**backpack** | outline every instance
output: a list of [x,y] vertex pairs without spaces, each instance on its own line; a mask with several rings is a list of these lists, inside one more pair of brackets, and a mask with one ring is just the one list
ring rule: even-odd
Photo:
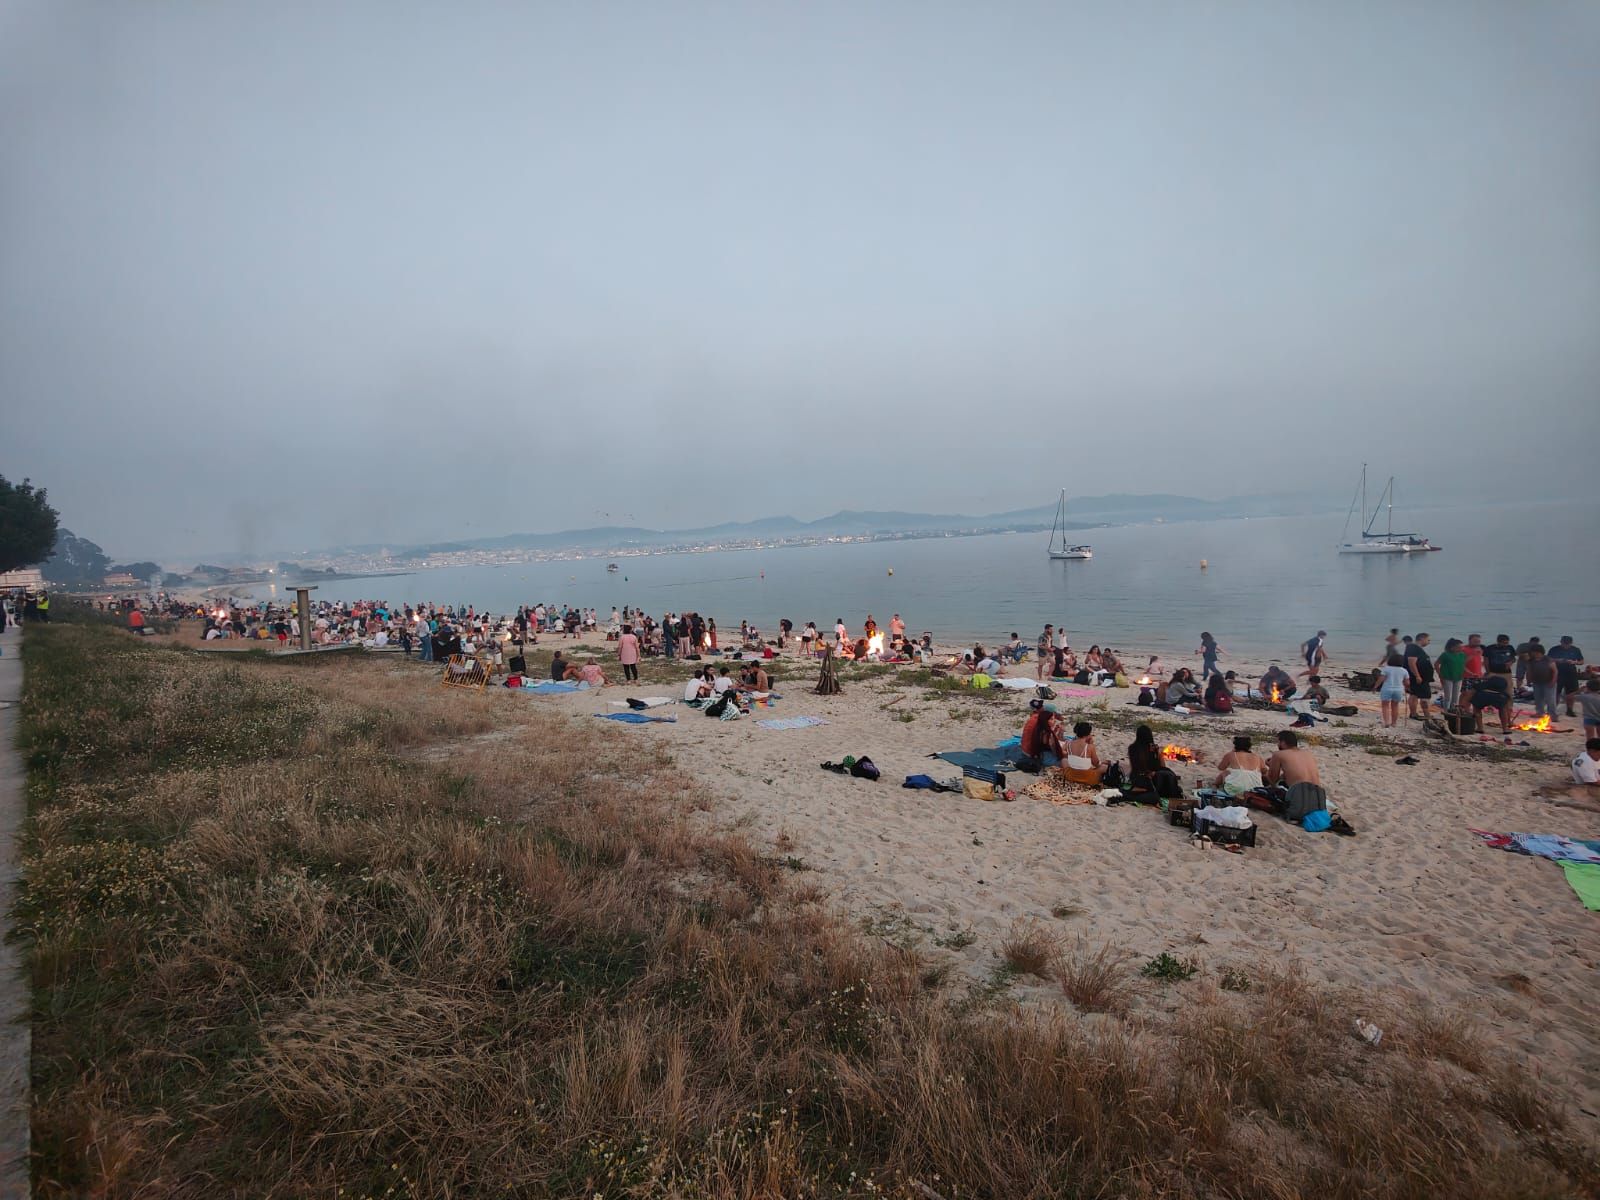
[[870,758],[863,756],[855,761],[850,768],[850,774],[855,777],[875,781],[879,779],[881,772]]

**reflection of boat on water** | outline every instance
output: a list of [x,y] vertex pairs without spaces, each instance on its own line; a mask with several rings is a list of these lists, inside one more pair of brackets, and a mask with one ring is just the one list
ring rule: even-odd
[[[1053,525],[1048,553],[1050,558],[1056,560],[1089,560],[1093,555],[1092,547],[1086,544],[1067,545],[1066,536],[1066,509],[1065,492],[1063,488],[1058,499],[1058,507]],[[1057,539],[1058,531],[1060,535],[1059,545]]]
[[613,562],[608,564],[606,569],[610,573],[615,573],[619,571],[619,565]]
[[[1405,554],[1436,551],[1443,548],[1431,544],[1428,538],[1408,533],[1395,533],[1392,528],[1393,494],[1394,477],[1390,477],[1369,519],[1365,509],[1366,486],[1366,464],[1363,465],[1360,487],[1347,516],[1345,530],[1347,535],[1351,515],[1355,513],[1355,506],[1359,502],[1365,523],[1360,542],[1345,542],[1341,534],[1340,554]],[[1387,528],[1384,533],[1375,533],[1371,530],[1381,508],[1388,513]]]

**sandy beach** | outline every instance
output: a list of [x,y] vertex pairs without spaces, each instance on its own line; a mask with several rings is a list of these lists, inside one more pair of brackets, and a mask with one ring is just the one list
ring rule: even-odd
[[[1582,733],[1515,735],[1536,745],[1511,751],[1460,738],[1461,754],[1444,753],[1419,727],[1381,730],[1374,697],[1335,690],[1334,702],[1360,704],[1362,713],[1308,730],[1330,794],[1359,835],[1309,834],[1274,817],[1258,816],[1258,845],[1240,855],[1200,847],[1152,807],[1057,805],[1029,797],[993,803],[900,787],[905,775],[960,776],[933,753],[995,745],[1020,730],[1030,692],[964,692],[948,695],[897,685],[896,668],[851,683],[836,697],[814,695],[815,664],[795,663],[774,707],[725,723],[678,704],[661,710],[676,723],[602,726],[592,718],[627,695],[680,695],[682,689],[650,678],[686,679],[689,665],[651,663],[643,685],[548,697],[507,693],[506,702],[549,706],[589,723],[598,737],[659,739],[703,783],[712,805],[706,820],[728,822],[807,867],[840,904],[882,937],[952,959],[976,984],[994,971],[1000,941],[1019,921],[1038,920],[1066,937],[1114,945],[1139,962],[1165,951],[1194,960],[1213,979],[1226,969],[1299,967],[1310,979],[1377,992],[1408,988],[1443,1009],[1467,1016],[1569,1098],[1586,1121],[1600,1128],[1600,1047],[1590,1006],[1600,955],[1600,916],[1584,909],[1555,863],[1485,847],[1472,828],[1600,838],[1600,805],[1535,795],[1537,787],[1565,782]],[[1155,717],[1158,741],[1184,743],[1214,764],[1241,732],[1267,752],[1286,717],[1245,709],[1229,717],[1154,712],[1133,705],[1136,690],[1113,689],[1096,698],[1061,696],[1064,712],[1096,723],[1103,757],[1124,756],[1137,721]],[[876,783],[818,769],[847,754],[870,756],[883,772]],[[1177,1005],[1169,991],[1145,991],[1134,1014],[1157,1020]],[[1034,1003],[1065,1003],[1054,984],[1017,982],[1017,996]],[[761,717],[818,716],[828,724],[786,731],[761,728]],[[1186,789],[1209,783],[1213,769],[1177,763]],[[540,647],[582,654],[576,644],[546,638]],[[1232,662],[1244,679],[1266,665]],[[1394,761],[1409,751],[1422,761],[1412,767]]]

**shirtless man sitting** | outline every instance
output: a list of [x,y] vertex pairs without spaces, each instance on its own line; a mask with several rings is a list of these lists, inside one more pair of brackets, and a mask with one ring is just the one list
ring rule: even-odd
[[1299,747],[1296,732],[1286,729],[1277,735],[1278,749],[1265,763],[1265,783],[1282,787],[1286,788],[1286,805],[1281,814],[1288,820],[1299,823],[1309,812],[1327,809],[1327,794],[1321,783],[1318,766],[1310,751]]

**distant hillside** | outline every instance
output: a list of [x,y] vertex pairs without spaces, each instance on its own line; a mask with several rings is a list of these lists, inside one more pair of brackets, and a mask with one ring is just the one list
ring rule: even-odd
[[[669,545],[793,537],[857,536],[938,531],[1029,531],[1052,525],[1056,507],[1053,503],[1030,508],[982,515],[843,510],[811,521],[802,521],[788,515],[684,529],[664,530],[633,526],[609,526],[547,532],[529,532],[411,546],[400,552],[425,555],[470,550],[619,550]],[[1172,494],[1115,494],[1068,498],[1068,526],[1075,528],[1156,520],[1177,521],[1291,514],[1322,511],[1328,506],[1321,498],[1303,495],[1254,496],[1212,500]]]

